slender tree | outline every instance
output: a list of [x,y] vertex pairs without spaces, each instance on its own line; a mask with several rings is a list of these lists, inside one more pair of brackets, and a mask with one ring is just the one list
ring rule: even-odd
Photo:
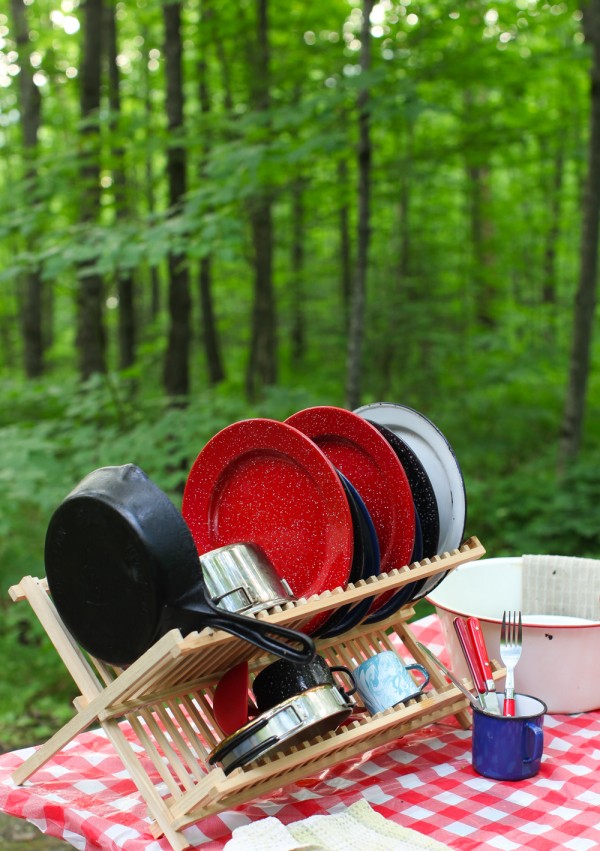
[[292,196],[292,233],[291,256],[290,287],[292,303],[291,308],[291,350],[292,362],[299,366],[306,353],[306,298],[304,288],[305,264],[305,180],[299,175],[291,186]]
[[[97,221],[100,209],[100,161],[99,112],[101,100],[101,71],[103,16],[103,0],[86,0],[82,7],[83,17],[82,23],[83,37],[80,71],[80,111],[81,119],[80,142],[80,176],[81,180],[80,221],[83,226],[91,226]],[[103,316],[104,300],[104,285],[102,277],[91,268],[90,262],[84,262],[79,266],[77,343],[79,352],[79,365],[81,377],[85,379],[94,373],[106,371],[105,350],[106,341]]]
[[404,363],[412,354],[411,349],[418,344],[418,338],[412,334],[404,341],[401,354],[398,348],[396,331],[406,314],[404,309],[405,305],[418,305],[424,296],[416,282],[417,276],[413,274],[412,253],[411,205],[415,181],[413,163],[413,122],[409,119],[405,129],[398,128],[397,139],[403,139],[403,155],[397,166],[398,195],[397,210],[397,242],[398,246],[397,259],[394,265],[394,285],[392,294],[386,304],[386,331],[379,343],[380,357],[378,361],[378,369],[381,391],[386,393],[393,382],[393,376],[399,354]]
[[368,77],[371,66],[371,48],[370,17],[373,6],[373,0],[362,0],[362,15],[360,61],[361,71],[367,78],[358,95],[358,118],[359,130],[358,153],[358,221],[356,266],[353,281],[349,320],[347,363],[346,400],[349,408],[356,408],[360,403],[362,354],[369,246],[370,241],[371,147],[370,87]]
[[600,0],[588,0],[582,3],[584,36],[591,48],[590,83],[590,114],[587,176],[582,214],[579,277],[574,310],[569,375],[560,436],[558,463],[559,473],[563,473],[568,463],[576,458],[579,452],[582,439],[596,298],[598,270],[598,247],[600,216]]
[[562,208],[561,204],[565,165],[565,143],[563,138],[558,138],[556,145],[556,150],[552,157],[552,170],[548,190],[548,225],[546,234],[542,266],[542,300],[544,304],[556,305],[557,299],[557,271],[556,266],[557,248],[560,232],[560,223]]
[[[246,371],[246,391],[249,399],[255,399],[261,387],[276,383],[278,373],[277,352],[276,310],[273,277],[273,231],[271,190],[264,186],[250,204],[250,220],[254,253],[254,287],[250,354]],[[254,70],[251,87],[252,105],[257,114],[262,115],[266,121],[270,106],[270,55],[268,9],[268,0],[256,0],[257,32]]]
[[[215,385],[222,381],[225,376],[216,321],[212,289],[213,273],[212,253],[208,252],[201,257],[198,281],[201,311],[202,333],[208,373],[209,383]],[[204,129],[200,167],[200,182],[207,182],[207,165],[210,154],[209,120],[211,111],[211,103],[208,77],[207,56],[211,23],[214,16],[212,7],[209,0],[204,0],[201,23],[200,54],[197,67],[198,75],[198,96]]]
[[[350,206],[347,195],[344,190],[340,203],[338,214],[339,240],[340,286],[343,308],[347,321],[352,287],[351,252]],[[338,186],[346,188],[348,181],[348,160],[344,157],[339,160],[337,167]]]
[[[491,178],[491,170],[487,153],[470,140],[465,143],[466,190],[469,212],[472,255],[471,273],[475,298],[475,307],[476,317],[480,326],[485,329],[493,329],[495,324],[494,315],[494,306],[495,296],[493,286],[495,278],[495,260],[492,248],[494,225],[490,211],[492,199]],[[479,90],[475,91],[467,89],[464,94],[464,111],[463,126],[470,137],[469,122],[477,112],[479,122],[483,120],[479,113],[486,108],[487,93]]]
[[[165,40],[166,106],[168,125],[167,171],[169,190],[170,212],[172,216],[179,214],[187,186],[186,175],[186,151],[182,137],[184,122],[184,98],[182,65],[181,2],[166,2],[163,7]],[[189,391],[190,313],[191,305],[187,259],[179,248],[170,250],[168,259],[169,277],[169,313],[170,321],[164,371],[164,386],[167,396],[181,398],[188,396]]]
[[[34,72],[30,61],[31,43],[25,5],[22,0],[11,0],[13,23],[20,65],[19,82],[19,95],[25,176],[29,191],[35,191],[37,180],[36,156],[41,118],[41,99],[39,90],[34,81]],[[39,266],[35,263],[25,274],[23,279],[22,318],[24,345],[24,363],[26,375],[31,379],[40,375],[44,372],[43,287]],[[35,246],[35,235],[29,232],[25,236],[27,253],[33,254]]]
[[[116,8],[111,5],[104,10],[108,67],[108,95],[110,114],[110,133],[115,217],[115,227],[129,218],[129,206],[127,194],[127,181],[125,167],[125,151],[120,130],[121,102],[120,89],[120,76],[118,62],[118,40]],[[133,271],[129,270],[119,270],[117,282],[118,302],[118,325],[119,365],[122,370],[131,367],[135,361],[136,333],[135,292]]]
[[[144,191],[147,213],[152,217],[156,210],[156,177],[153,157],[150,150],[144,159],[143,180]],[[144,125],[149,130],[152,126],[152,83],[149,68],[149,56],[146,52],[142,66],[142,74]],[[161,303],[161,292],[159,272],[155,264],[149,268],[150,287],[149,312],[151,320],[155,320],[159,314]],[[148,44],[150,36],[150,29],[146,26],[142,29],[144,45]]]

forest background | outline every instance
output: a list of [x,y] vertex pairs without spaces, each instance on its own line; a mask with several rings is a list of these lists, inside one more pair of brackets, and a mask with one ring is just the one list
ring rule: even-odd
[[283,418],[304,407],[390,401],[412,406],[433,420],[451,442],[462,467],[468,498],[467,533],[479,536],[491,556],[545,551],[596,557],[600,549],[600,400],[595,315],[600,187],[600,2],[524,0],[381,0],[264,0],[113,3],[109,0],[14,0],[0,14],[0,464],[0,659],[0,747],[39,741],[71,714],[72,683],[25,604],[10,604],[6,590],[24,574],[43,576],[44,535],[52,511],[80,479],[98,466],[135,462],[179,504],[187,472],[204,443],[219,429],[248,416]]

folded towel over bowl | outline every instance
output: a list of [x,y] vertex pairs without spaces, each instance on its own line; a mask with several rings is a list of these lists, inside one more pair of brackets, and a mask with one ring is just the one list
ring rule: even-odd
[[582,618],[594,621],[600,621],[600,561],[594,559],[552,555],[522,555],[522,610],[524,614],[540,614]]

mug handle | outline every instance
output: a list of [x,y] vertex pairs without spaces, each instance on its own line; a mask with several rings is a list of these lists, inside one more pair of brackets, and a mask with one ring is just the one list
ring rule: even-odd
[[331,666],[330,669],[331,673],[337,672],[345,674],[349,678],[351,685],[351,689],[347,690],[341,686],[337,686],[340,690],[346,697],[350,697],[356,692],[357,688],[355,679],[352,672],[348,668],[344,666]]
[[423,675],[424,679],[422,683],[418,686],[420,690],[424,689],[430,681],[430,677],[429,673],[426,668],[422,665],[416,663],[405,666],[407,671],[417,670]]
[[[533,734],[533,744],[532,753],[530,756],[526,756],[523,760],[524,763],[529,763],[541,758],[543,750],[543,730],[538,726],[530,721],[526,721],[524,728],[524,738],[528,730]],[[526,748],[526,743],[524,740],[524,751]]]

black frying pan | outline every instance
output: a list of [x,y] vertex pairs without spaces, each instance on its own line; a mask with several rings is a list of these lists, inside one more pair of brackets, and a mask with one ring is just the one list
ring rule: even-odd
[[45,544],[45,566],[50,592],[61,618],[78,643],[96,658],[120,666],[131,663],[171,628],[178,628],[184,634],[207,627],[222,629],[280,657],[306,663],[314,657],[314,644],[308,636],[290,629],[225,611],[216,607],[207,593],[193,538],[182,516],[165,494],[134,464],[100,468],[83,479],[54,512],[48,527]]

